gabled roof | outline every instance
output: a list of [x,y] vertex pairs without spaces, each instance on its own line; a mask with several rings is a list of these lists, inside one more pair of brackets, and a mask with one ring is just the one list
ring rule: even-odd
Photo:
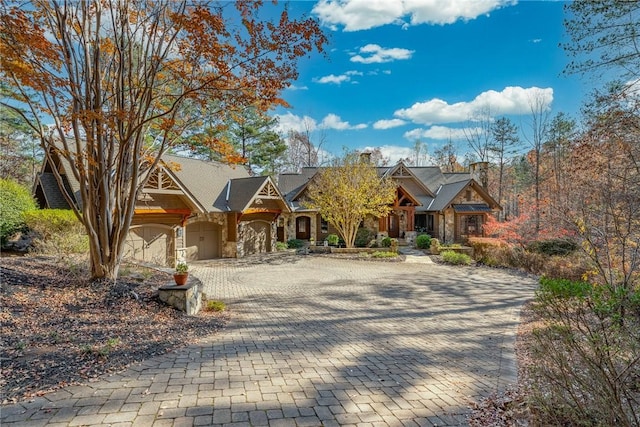
[[436,192],[436,196],[432,203],[427,208],[428,211],[442,211],[452,205],[453,201],[464,191],[469,187],[473,189],[487,202],[486,206],[490,209],[502,209],[498,203],[493,199],[485,189],[474,180],[469,178],[465,179],[461,179],[460,173],[457,177],[449,177],[454,178],[453,182],[447,183],[440,186]]
[[411,168],[406,166],[401,160],[395,166],[388,169],[382,174],[383,177],[387,177],[398,180],[400,183],[406,179],[410,179],[414,182],[421,188],[422,188],[427,195],[433,196],[433,192],[429,189],[425,182],[424,182],[414,174]]
[[36,179],[37,181],[35,186],[36,192],[36,197],[39,199],[41,195],[44,199],[42,205],[50,209],[69,209],[71,208],[61,190],[53,173],[42,172]]
[[258,199],[270,199],[278,201],[282,208],[287,211],[290,210],[284,201],[282,195],[269,176],[257,176],[251,177],[232,179],[228,181],[224,192],[217,198],[216,205],[221,208],[223,202],[225,211],[240,212],[244,212]]
[[249,177],[248,171],[241,165],[230,165],[202,160],[171,155],[163,155],[162,160],[167,163],[174,163],[178,165],[178,168],[172,168],[171,172],[194,199],[205,208],[206,212],[227,212],[226,202],[220,203],[219,198],[225,192],[227,183],[230,179],[245,178]]

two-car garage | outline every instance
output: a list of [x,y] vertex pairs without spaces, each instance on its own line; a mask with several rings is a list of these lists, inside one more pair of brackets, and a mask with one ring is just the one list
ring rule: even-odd
[[[175,229],[169,225],[157,224],[143,224],[132,226],[125,244],[125,257],[139,261],[147,262],[152,264],[169,266],[173,264],[176,251]],[[222,227],[216,223],[205,221],[201,221],[188,224],[185,228],[185,245],[187,261],[191,261],[218,258],[222,257]]]

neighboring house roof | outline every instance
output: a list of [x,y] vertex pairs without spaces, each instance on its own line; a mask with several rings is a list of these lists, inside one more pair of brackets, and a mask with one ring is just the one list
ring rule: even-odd
[[42,196],[45,198],[44,203],[49,209],[69,209],[71,208],[63,194],[53,173],[42,172],[37,178],[36,190],[40,186],[42,192]]

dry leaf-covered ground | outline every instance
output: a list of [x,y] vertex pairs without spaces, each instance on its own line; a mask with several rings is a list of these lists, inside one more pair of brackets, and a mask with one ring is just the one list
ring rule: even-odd
[[85,382],[100,375],[121,370],[133,363],[197,341],[201,337],[212,334],[224,326],[226,315],[206,313],[191,317],[161,303],[157,298],[157,288],[173,279],[167,274],[146,269],[124,270],[117,282],[88,283],[86,275],[42,257],[2,257],[0,261],[0,326],[1,362],[0,383],[3,403],[22,400],[66,385]]
[[501,394],[488,397],[476,403],[470,421],[471,427],[501,427],[530,426],[539,425],[533,418],[527,402],[527,393],[530,381],[528,371],[535,362],[532,358],[529,350],[533,339],[532,333],[535,328],[540,326],[540,320],[532,310],[532,302],[523,306],[520,317],[520,324],[518,328],[516,346],[516,355],[518,363],[518,383]]

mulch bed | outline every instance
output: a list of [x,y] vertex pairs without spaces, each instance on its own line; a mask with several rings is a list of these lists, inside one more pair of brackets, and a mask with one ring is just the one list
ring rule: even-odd
[[66,266],[50,258],[38,257],[2,257],[0,261],[0,343],[2,350],[0,357],[0,387],[3,391],[2,404],[11,403],[38,396],[63,386],[88,382],[104,374],[118,372],[132,364],[195,342],[218,331],[226,324],[227,314],[204,312],[196,316],[188,316],[160,302],[157,297],[158,287],[173,280],[169,274],[138,267],[124,268],[117,281],[87,281],[88,273],[74,265]]

